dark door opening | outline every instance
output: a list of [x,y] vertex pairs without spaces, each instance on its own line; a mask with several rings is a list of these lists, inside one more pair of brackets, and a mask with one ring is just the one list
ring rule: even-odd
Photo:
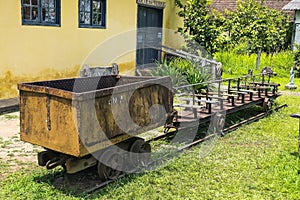
[[141,6],[138,6],[137,29],[138,27],[137,34],[137,48],[136,57],[137,69],[141,69],[154,66],[154,61],[161,61],[161,50],[160,52],[162,41],[162,35],[163,13],[163,9],[158,9]]

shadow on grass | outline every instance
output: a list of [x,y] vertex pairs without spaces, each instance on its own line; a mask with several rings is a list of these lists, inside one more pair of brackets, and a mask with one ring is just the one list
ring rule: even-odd
[[299,157],[299,153],[297,152],[292,152],[289,154],[297,158]]
[[90,197],[96,194],[102,193],[106,191],[107,187],[113,185],[114,189],[119,187],[130,182],[136,178],[143,175],[145,173],[127,174],[121,178],[114,182],[112,182],[105,186],[99,189],[95,189],[101,184],[101,182],[97,173],[97,167],[95,166],[88,169],[78,172],[74,174],[68,174],[63,171],[59,171],[55,173],[50,173],[42,176],[34,177],[34,181],[38,183],[43,183],[55,188],[65,194],[80,198],[89,196]]

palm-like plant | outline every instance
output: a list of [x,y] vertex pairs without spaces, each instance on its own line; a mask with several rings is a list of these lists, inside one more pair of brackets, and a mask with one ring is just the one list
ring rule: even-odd
[[194,89],[196,93],[200,93],[202,90],[206,90],[208,85],[204,83],[212,80],[212,76],[210,72],[199,64],[198,62],[191,60],[184,59],[180,58],[176,58],[168,62],[164,60],[162,63],[156,62],[157,68],[153,71],[152,71],[151,75],[156,76],[169,76],[172,78],[173,86],[175,87],[192,84],[197,84],[192,88]]

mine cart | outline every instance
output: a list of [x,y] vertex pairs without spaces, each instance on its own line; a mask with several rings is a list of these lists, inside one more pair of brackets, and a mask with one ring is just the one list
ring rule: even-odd
[[[118,145],[127,152],[148,152],[151,150],[149,145],[143,139],[136,137],[139,134],[163,125],[165,122],[166,113],[171,112],[173,103],[171,79],[168,77],[136,77],[113,75],[110,76],[79,78],[45,81],[40,82],[22,83],[18,84],[18,88],[20,92],[20,118],[21,140],[44,147],[47,150],[38,154],[38,165],[45,166],[50,169],[60,165],[66,168],[67,172],[72,173],[76,172],[88,167],[98,164],[98,172],[101,178],[115,178],[118,174],[110,168],[124,166],[124,155],[120,155],[117,151],[114,151],[109,147]],[[107,163],[104,165],[98,162],[100,156],[105,157],[105,162],[110,162],[116,166],[107,167]],[[130,160],[134,165],[142,159],[135,155],[125,160]]]

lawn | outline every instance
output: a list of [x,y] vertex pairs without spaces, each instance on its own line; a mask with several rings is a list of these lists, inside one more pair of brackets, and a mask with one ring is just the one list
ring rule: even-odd
[[[56,189],[49,181],[41,180],[55,175],[58,171],[47,171],[38,167],[27,168],[11,174],[0,182],[0,199],[300,199],[300,179],[299,158],[297,150],[298,120],[289,117],[289,114],[300,112],[300,96],[294,95],[286,95],[278,98],[277,104],[287,103],[288,107],[250,125],[246,125],[235,131],[230,133],[218,140],[213,149],[207,156],[201,157],[200,151],[203,144],[186,151],[178,158],[173,160],[166,166],[158,170],[141,174],[129,176],[118,181],[101,190],[89,195],[85,194],[75,195],[71,192]],[[0,161],[0,174],[7,170],[7,166]]]

